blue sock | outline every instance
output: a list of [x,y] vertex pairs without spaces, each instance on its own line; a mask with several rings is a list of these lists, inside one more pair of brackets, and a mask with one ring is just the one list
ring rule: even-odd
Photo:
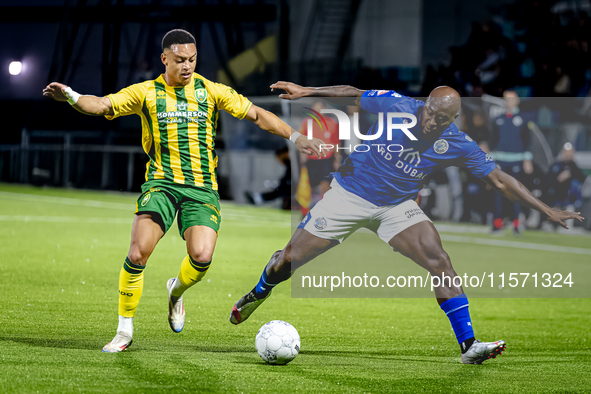
[[268,277],[266,273],[266,267],[265,267],[258,283],[253,290],[254,291],[257,298],[260,299],[266,297],[277,284],[275,284],[269,283]]
[[[460,346],[465,341],[474,338],[474,333],[468,307],[469,305],[466,294],[462,294],[447,300],[440,305],[441,309],[445,312],[449,319]],[[462,352],[468,349],[472,341],[468,341],[470,342],[466,348],[467,349],[462,348]]]

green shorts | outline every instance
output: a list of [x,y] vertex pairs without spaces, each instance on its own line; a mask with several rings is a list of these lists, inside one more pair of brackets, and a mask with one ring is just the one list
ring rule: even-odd
[[179,184],[164,180],[152,180],[145,182],[142,186],[142,194],[137,201],[135,214],[152,214],[152,219],[161,226],[165,234],[172,225],[178,210],[178,224],[180,235],[184,240],[184,231],[191,226],[200,225],[209,227],[219,233],[221,218],[219,196],[215,191],[204,188]]

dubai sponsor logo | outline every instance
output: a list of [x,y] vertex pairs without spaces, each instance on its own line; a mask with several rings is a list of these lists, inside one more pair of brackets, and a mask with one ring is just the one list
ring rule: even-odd
[[433,146],[434,151],[439,154],[442,154],[447,152],[449,148],[449,144],[446,140],[442,139],[440,139],[436,141]]
[[202,88],[195,90],[195,95],[196,99],[199,103],[203,103],[207,98],[207,90],[203,88]]
[[324,230],[327,226],[327,222],[325,218],[324,217],[320,217],[315,220],[314,225],[318,230]]

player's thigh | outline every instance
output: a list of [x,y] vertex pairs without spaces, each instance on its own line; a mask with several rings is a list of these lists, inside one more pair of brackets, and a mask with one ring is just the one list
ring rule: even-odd
[[334,240],[340,243],[359,228],[364,227],[369,223],[375,206],[363,199],[347,191],[339,185],[337,181],[333,180],[331,184],[331,189],[326,192],[322,200],[320,200],[304,218],[298,226],[298,229],[306,230],[311,235],[321,239],[327,239]]
[[442,246],[440,237],[435,227],[431,221],[421,221],[407,228],[394,236],[388,243],[394,250],[411,259],[424,268],[431,271],[436,270],[445,270],[451,268],[451,264],[447,255]]
[[187,228],[184,232],[184,237],[186,241],[187,251],[193,260],[199,262],[211,262],[218,235],[216,231],[210,227],[202,225],[195,225]]
[[221,222],[221,214],[218,199],[205,200],[207,196],[192,195],[186,198],[181,202],[178,215],[178,224],[181,237],[186,240],[188,254],[195,260],[201,262],[207,262],[211,261]]
[[323,253],[340,244],[339,241],[334,239],[321,238],[312,234],[304,229],[296,229],[289,242],[283,251],[285,260],[291,262],[291,270],[293,271],[312,260]]
[[[142,186],[144,193],[138,199],[136,203],[136,215],[145,215],[160,227],[163,234],[167,232],[174,222],[178,203],[178,199],[175,195],[174,190],[170,188],[150,180]],[[152,184],[159,186],[157,187],[148,187]]]
[[165,192],[163,187],[150,187],[150,183],[148,182],[141,187],[144,191],[137,201],[136,206],[136,216],[132,229],[131,241],[128,256],[134,264],[145,265],[149,256],[150,256],[159,240],[167,231],[173,223],[176,212],[175,200],[172,194]]
[[132,230],[130,246],[128,256],[132,263],[140,265],[145,265],[147,261],[157,244],[164,234],[162,227],[154,220],[152,214],[137,214],[134,219]]

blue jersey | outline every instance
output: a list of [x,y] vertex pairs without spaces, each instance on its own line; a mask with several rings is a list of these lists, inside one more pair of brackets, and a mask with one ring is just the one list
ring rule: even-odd
[[[383,130],[381,136],[375,140],[367,140],[363,142],[364,147],[360,147],[350,155],[334,176],[341,186],[350,192],[378,206],[396,205],[410,199],[415,199],[423,185],[426,176],[435,171],[451,166],[464,167],[477,177],[481,178],[493,171],[496,166],[492,158],[481,150],[477,144],[466,134],[462,132],[452,123],[435,142],[422,139],[419,128],[421,108],[424,106],[424,102],[403,96],[393,91],[379,91],[373,90],[364,92],[360,100],[361,107],[374,114],[383,113]],[[400,130],[394,129],[390,141],[387,137],[387,112],[409,113],[417,116],[417,125],[409,130],[418,140],[414,142]],[[368,135],[378,134],[378,120],[369,130]],[[408,123],[406,119],[394,118],[392,123]]]

